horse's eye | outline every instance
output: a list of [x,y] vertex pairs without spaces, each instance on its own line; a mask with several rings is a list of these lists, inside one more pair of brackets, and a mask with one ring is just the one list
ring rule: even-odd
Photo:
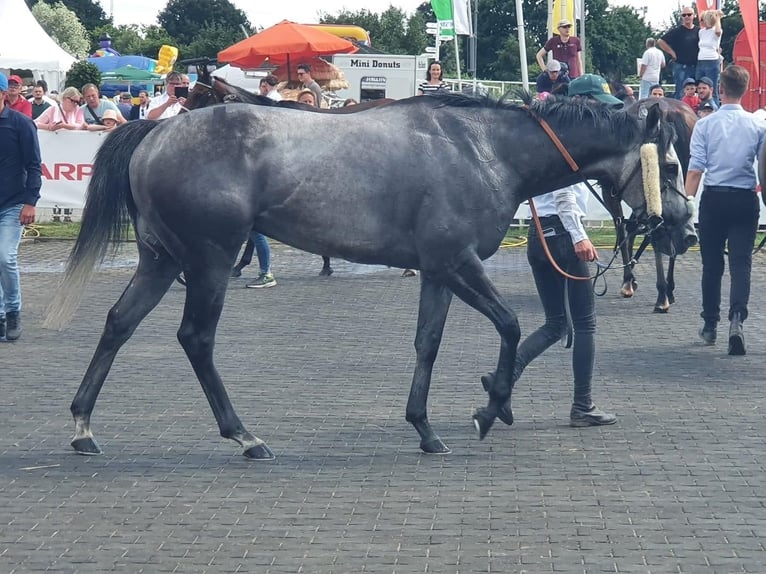
[[679,165],[676,163],[669,163],[663,165],[663,170],[669,175],[673,176],[677,176],[679,169]]

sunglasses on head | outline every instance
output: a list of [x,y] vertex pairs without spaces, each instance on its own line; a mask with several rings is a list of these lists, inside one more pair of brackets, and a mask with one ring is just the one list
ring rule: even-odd
[[571,28],[571,25],[561,25],[563,26],[559,26],[559,28]]
[[692,17],[695,15],[692,13],[685,13],[681,15],[684,17]]

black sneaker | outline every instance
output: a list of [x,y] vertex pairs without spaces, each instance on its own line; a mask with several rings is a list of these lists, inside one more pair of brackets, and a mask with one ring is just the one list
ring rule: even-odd
[[6,321],[4,317],[0,319],[0,339],[5,339],[6,333]]
[[742,322],[739,319],[739,315],[735,315],[731,322],[729,333],[728,354],[734,356],[742,356],[746,354],[745,342]]
[[716,344],[717,334],[716,327],[708,324],[706,324],[699,330],[699,336],[705,345],[710,346]]
[[610,425],[615,424],[617,420],[615,414],[606,413],[594,405],[590,409],[586,409],[573,405],[570,412],[570,426],[575,427],[584,427]]
[[17,312],[6,312],[6,339],[9,341],[13,341],[18,339],[22,332],[20,312],[16,311]]

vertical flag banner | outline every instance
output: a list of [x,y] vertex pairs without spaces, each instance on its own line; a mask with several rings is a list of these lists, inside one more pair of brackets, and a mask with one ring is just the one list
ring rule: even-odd
[[759,63],[759,52],[758,48],[759,38],[759,11],[758,0],[739,0],[740,9],[747,38],[754,64],[754,71],[757,78],[759,77],[760,68]]
[[470,7],[470,0],[452,0],[454,30],[457,35],[467,35],[469,36],[473,34],[471,22]]
[[440,34],[446,36],[454,36],[455,32],[453,18],[453,9],[452,0],[431,0],[431,5],[435,14],[440,30]]
[[[551,30],[551,34],[556,35],[558,34],[557,24],[561,19],[566,19],[574,24],[575,18],[575,0],[554,0],[552,9]],[[572,32],[574,35],[574,30]]]

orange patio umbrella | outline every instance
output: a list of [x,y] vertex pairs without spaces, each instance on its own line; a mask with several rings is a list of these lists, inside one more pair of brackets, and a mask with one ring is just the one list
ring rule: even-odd
[[262,65],[266,59],[273,65],[287,64],[289,72],[291,60],[296,65],[315,56],[342,53],[355,53],[358,49],[353,43],[313,27],[301,25],[287,20],[283,21],[227,48],[218,53],[218,60],[242,68],[256,68]]

